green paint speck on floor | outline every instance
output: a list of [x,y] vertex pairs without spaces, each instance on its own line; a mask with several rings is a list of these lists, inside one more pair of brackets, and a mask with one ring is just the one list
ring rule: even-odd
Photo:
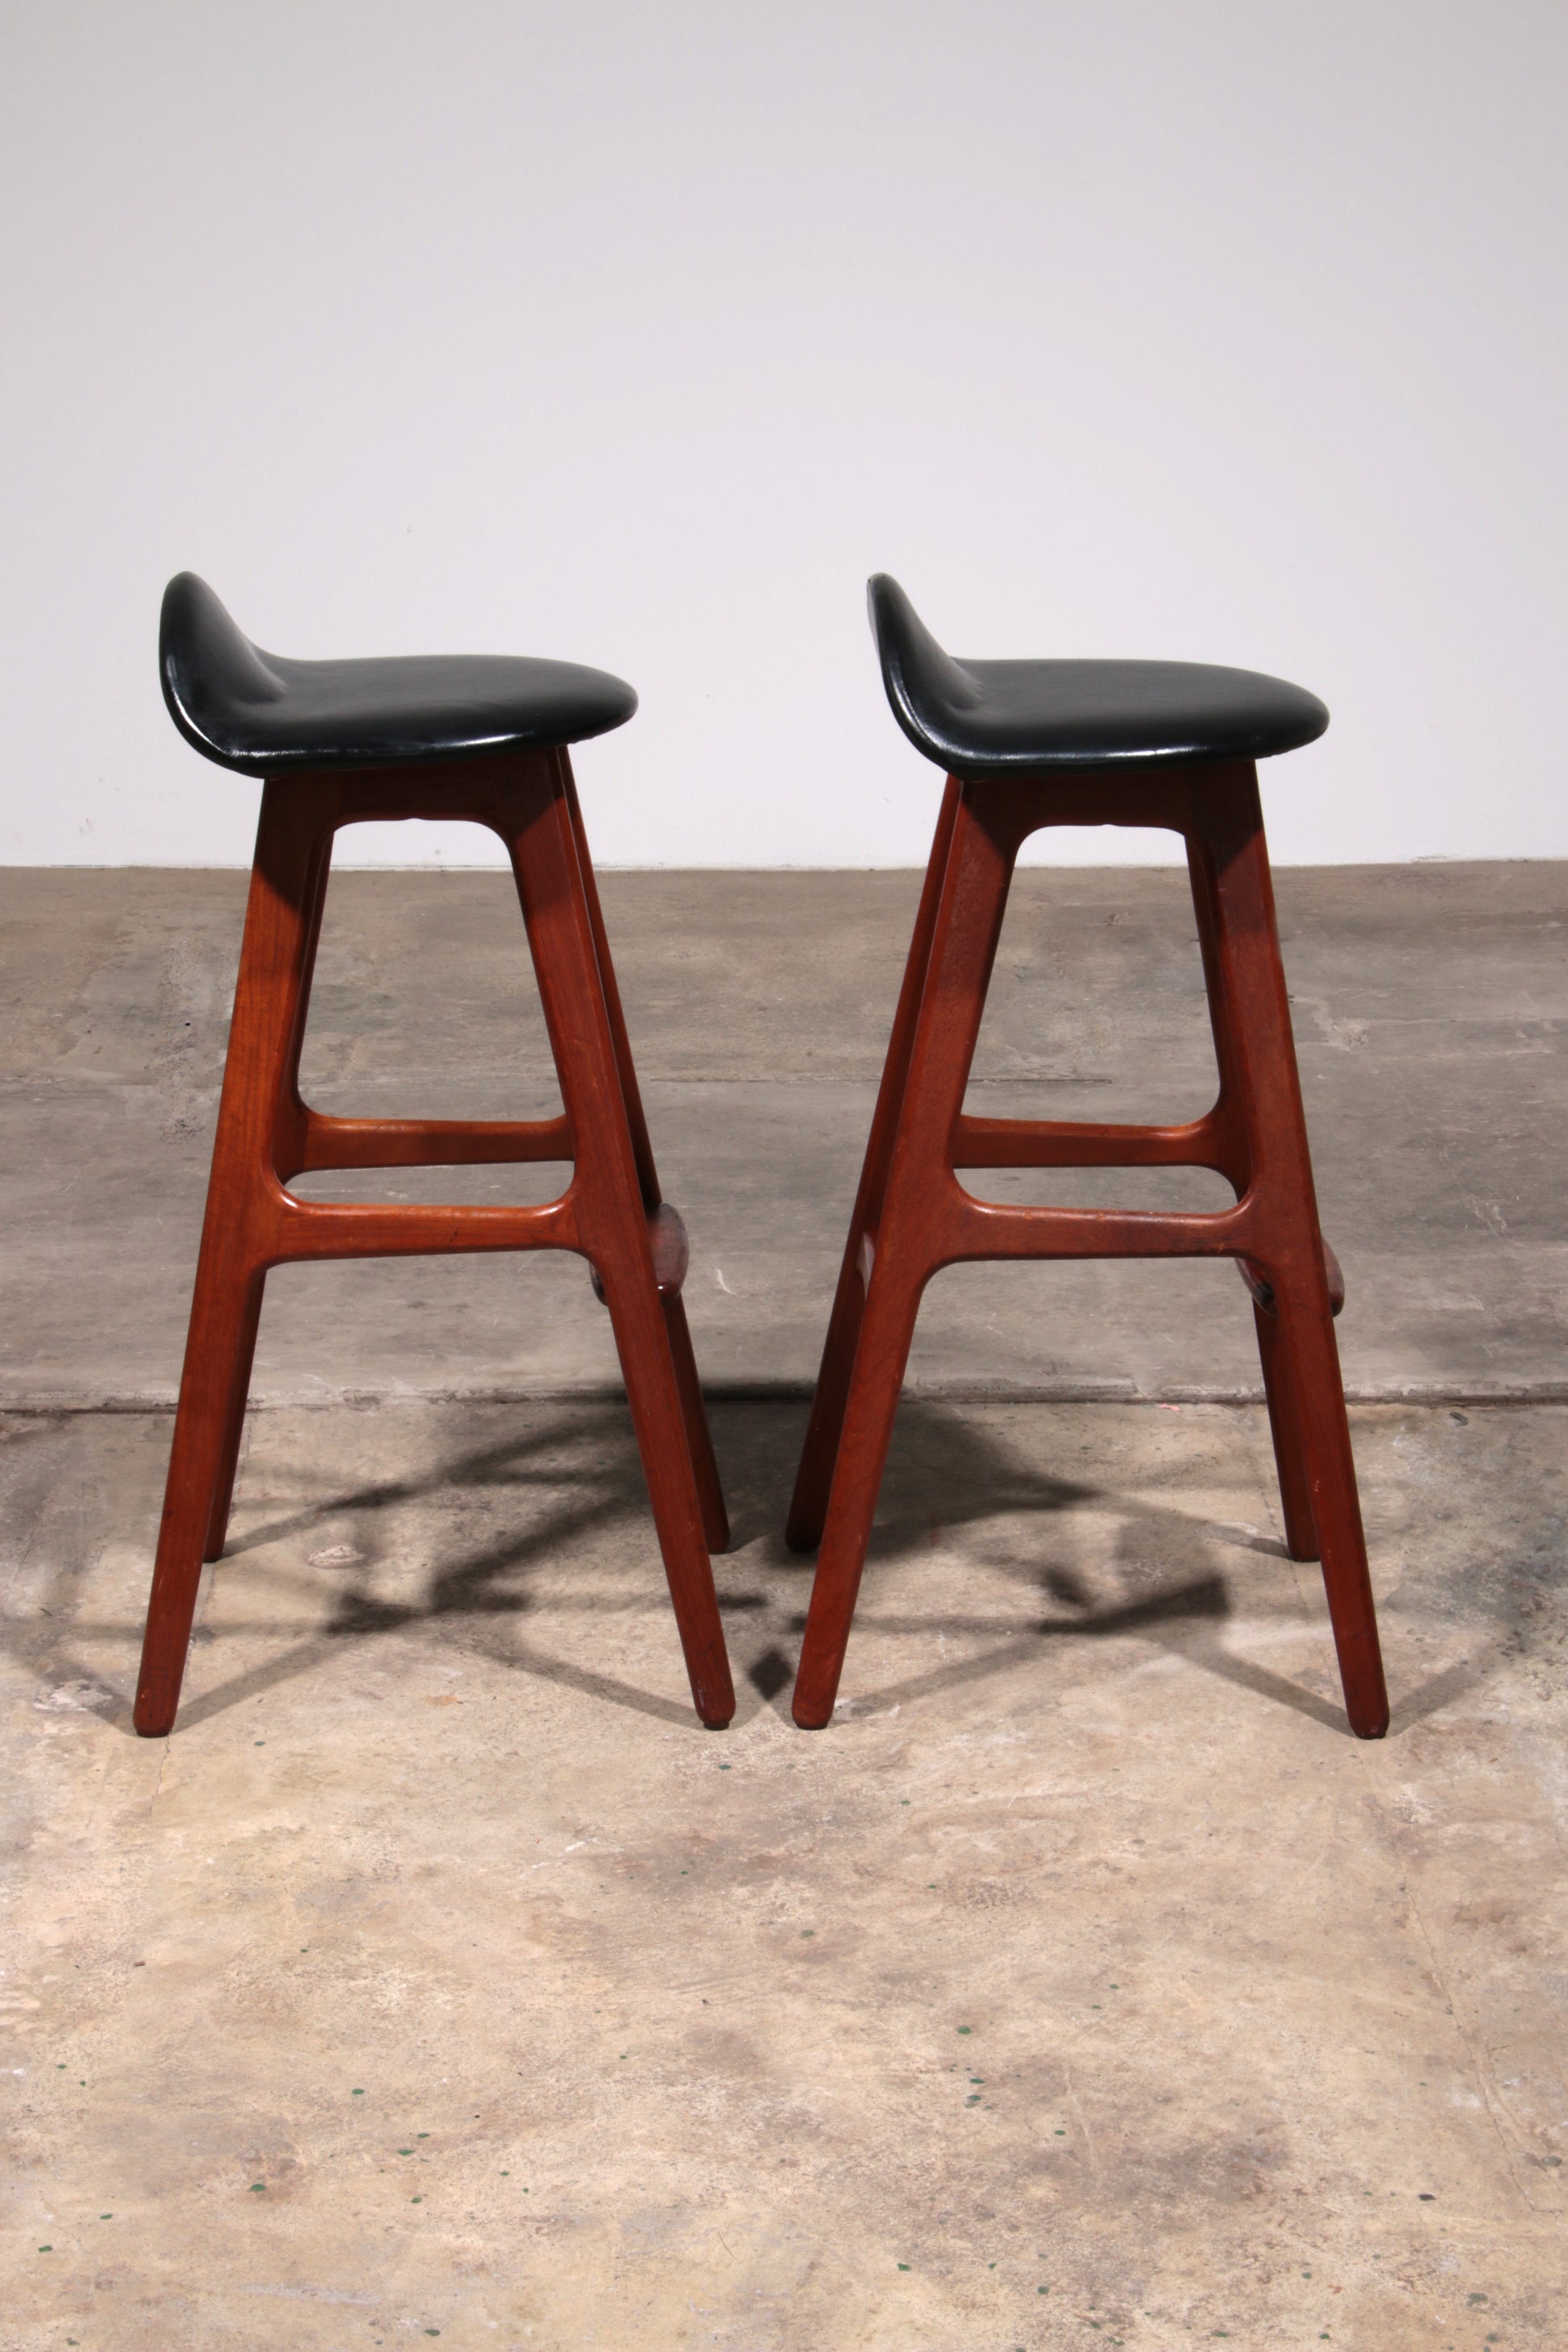
[[910,2271],[911,2267],[909,2263],[900,2263],[897,2266],[900,2271],[904,2272]]

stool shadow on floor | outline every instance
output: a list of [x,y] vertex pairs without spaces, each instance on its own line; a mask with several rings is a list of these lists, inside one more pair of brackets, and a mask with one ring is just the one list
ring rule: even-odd
[[[454,1648],[675,1726],[691,1725],[689,1706],[627,1676],[564,1657],[542,1637],[552,1619],[646,1617],[655,1643],[666,1604],[638,1455],[625,1403],[598,1399],[450,1408],[455,1436],[403,1474],[332,1490],[317,1456],[318,1499],[279,1510],[268,1502],[280,1482],[260,1417],[241,1477],[236,1530],[214,1576],[224,1623],[214,1631],[208,1597],[196,1654],[242,1643],[251,1654],[212,1689],[190,1694],[182,1725],[217,1716],[342,1657],[348,1647],[434,1628]],[[859,1618],[863,1633],[963,1642],[967,1652],[860,1695],[853,1711],[864,1715],[1015,1670],[1065,1641],[1129,1634],[1343,1734],[1343,1717],[1331,1699],[1326,1629],[1322,1696],[1226,1646],[1234,1604],[1225,1554],[1279,1556],[1274,1539],[1095,1478],[1037,1468],[964,1408],[910,1393],[901,1404]],[[714,1428],[732,1507],[737,1548],[716,1567],[741,1690],[738,1724],[767,1706],[785,1713],[813,1563],[785,1549],[779,1530],[805,1417],[804,1405],[728,1403],[714,1408]],[[49,1580],[43,1622],[13,1617],[4,1633],[16,1656],[53,1687],[37,1703],[92,1712],[131,1736],[131,1713],[112,1675],[88,1660],[84,1647],[134,1642],[134,1623],[79,1614],[87,1571],[61,1566]],[[958,1533],[967,1555],[945,1570],[940,1605],[900,1614],[883,1575]],[[1473,1658],[1444,1668],[1397,1706],[1396,1733],[1449,1703],[1491,1670],[1491,1642]],[[1081,1513],[1116,1523],[1108,1571],[1085,1576],[1067,1543]],[[965,1606],[974,1572],[1016,1580],[1031,1600],[1021,1612]],[[221,1609],[232,1570],[247,1567],[253,1616]],[[268,1658],[253,1654],[257,1641],[284,1643]],[[352,1425],[342,1430],[344,1456],[355,1448]]]
[[[647,1616],[653,1641],[668,1603],[654,1541],[637,1549],[634,1585],[625,1576],[632,1562],[616,1559],[614,1589],[606,1589],[594,1553],[595,1541],[647,1530],[647,1490],[626,1405],[597,1400],[584,1404],[480,1408],[491,1420],[514,1412],[518,1424],[504,1438],[447,1454],[419,1474],[377,1481],[240,1530],[226,1548],[224,1565],[278,1543],[351,1528],[343,1564],[307,1555],[306,1569],[330,1586],[326,1622],[282,1654],[188,1700],[180,1721],[192,1724],[316,1668],[343,1646],[435,1625],[457,1647],[606,1702],[685,1727],[691,1719],[690,1707],[519,1640],[509,1625],[523,1616]],[[521,1526],[498,1509],[502,1524],[479,1546],[453,1544],[450,1528],[435,1530],[419,1589],[409,1592],[406,1572],[389,1591],[387,1571],[420,1548],[419,1535],[399,1534],[395,1514],[447,1506],[463,1517],[496,1495],[537,1496],[539,1507]],[[265,1623],[254,1619],[224,1630],[222,1640],[292,1631],[287,1619]],[[549,1569],[582,1582],[542,1596],[528,1580]],[[284,1585],[299,1589],[300,1571],[291,1561],[281,1569]]]
[[[920,1697],[984,1680],[1044,1656],[1054,1643],[1131,1634],[1232,1685],[1352,1738],[1333,1689],[1331,1645],[1324,1624],[1324,1682],[1321,1695],[1226,1646],[1225,1628],[1234,1612],[1232,1588],[1215,1554],[1243,1552],[1275,1560],[1285,1577],[1297,1575],[1279,1538],[1191,1512],[1079,1475],[1057,1475],[1027,1465],[961,1408],[907,1391],[900,1401],[858,1622],[863,1632],[987,1643],[987,1647],[858,1696],[851,1711],[864,1719]],[[777,1534],[776,1495],[793,1474],[793,1423],[753,1413],[749,1428],[737,1427],[737,1408],[715,1415],[736,1528],[745,1531],[761,1513],[769,1530],[761,1557],[792,1602],[781,1629],[789,1635],[739,1669],[763,1700],[785,1716],[814,1560],[790,1552]],[[915,1615],[894,1613],[878,1601],[879,1572],[935,1545],[942,1535],[1005,1516],[1030,1537],[998,1547],[995,1528],[952,1573],[953,1607]],[[1090,1510],[1117,1518],[1113,1591],[1047,1555],[1051,1522],[1068,1528],[1075,1514]],[[1484,1679],[1495,1664],[1490,1643],[1474,1657],[1446,1668],[1401,1700],[1393,1731],[1408,1729]],[[973,1568],[1014,1577],[1057,1607],[1036,1619],[963,1609],[963,1586]]]

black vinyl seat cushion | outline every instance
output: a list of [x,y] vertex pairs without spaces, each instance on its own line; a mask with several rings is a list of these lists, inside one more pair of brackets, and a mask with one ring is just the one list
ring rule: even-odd
[[937,644],[894,579],[881,573],[868,581],[868,606],[889,699],[903,730],[922,753],[945,770],[961,776],[1269,757],[1299,747],[1321,736],[1330,721],[1327,708],[1307,690],[1267,675],[1223,667],[1149,661],[954,659]]
[[171,581],[163,600],[159,667],[165,701],[179,730],[209,760],[247,774],[426,761],[515,749],[558,747],[599,735],[623,724],[637,708],[631,687],[607,673],[565,662],[510,656],[433,656],[325,661],[293,660],[264,651],[244,636],[213,591],[194,573],[183,572]]

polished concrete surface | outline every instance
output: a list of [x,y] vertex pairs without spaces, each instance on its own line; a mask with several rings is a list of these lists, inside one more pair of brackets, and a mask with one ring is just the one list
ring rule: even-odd
[[[605,892],[667,1186],[693,1226],[692,1308],[736,1533],[717,1571],[742,1704],[726,1734],[695,1725],[603,1322],[574,1263],[300,1270],[274,1279],[229,1552],[205,1580],[181,1722],[169,1741],[138,1742],[128,1723],[242,894],[227,875],[0,876],[6,1096],[1,1488],[7,1918],[0,1989],[5,2352],[392,2346],[1002,2352],[1102,2344],[1557,2351],[1568,2299],[1566,1393],[1563,1369],[1565,874],[1555,866],[1438,867],[1279,877],[1326,1223],[1347,1264],[1352,1417],[1394,1712],[1384,1743],[1345,1732],[1317,1571],[1286,1561],[1240,1287],[1167,1267],[932,1286],[833,1729],[802,1736],[786,1713],[809,1573],[778,1535],[916,880],[910,876],[610,876]],[[538,1100],[539,1034],[498,878],[346,876],[335,888],[309,1067],[331,1105],[503,1112]],[[976,1081],[987,1098],[1138,1117],[1201,1099],[1206,1049],[1179,876],[1024,877]]]

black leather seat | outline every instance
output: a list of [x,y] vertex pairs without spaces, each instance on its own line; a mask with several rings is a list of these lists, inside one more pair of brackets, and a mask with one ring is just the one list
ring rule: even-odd
[[263,651],[245,638],[209,586],[186,572],[168,583],[161,613],[160,668],[165,701],[178,729],[199,751],[221,764],[248,774],[422,761],[515,749],[557,747],[596,736],[625,723],[637,708],[634,689],[607,673],[565,662],[506,656],[437,656],[329,661],[292,660]]
[[1307,690],[1266,675],[1223,667],[1145,661],[953,659],[934,641],[897,582],[882,573],[868,581],[868,606],[889,699],[903,730],[921,751],[949,772],[964,775],[1263,758],[1299,747],[1321,735],[1330,721],[1327,708]]

